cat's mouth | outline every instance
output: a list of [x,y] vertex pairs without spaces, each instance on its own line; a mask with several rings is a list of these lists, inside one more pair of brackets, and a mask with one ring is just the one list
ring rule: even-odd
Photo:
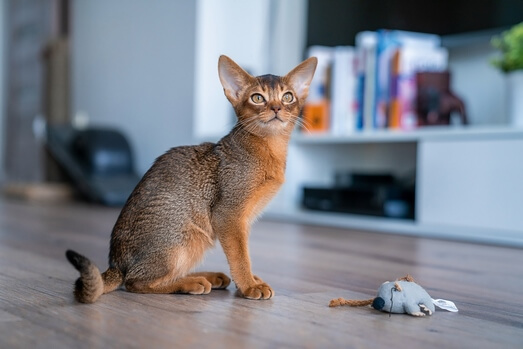
[[266,127],[279,129],[286,126],[287,124],[287,122],[277,115],[274,116],[268,120],[262,120],[263,123]]
[[269,132],[270,134],[279,133],[287,127],[289,121],[284,116],[276,114],[271,115],[267,115],[263,118],[259,118],[259,125],[265,132]]
[[283,123],[284,122],[283,119],[282,119],[277,115],[276,115],[268,121],[266,122],[269,123],[273,121],[279,121]]

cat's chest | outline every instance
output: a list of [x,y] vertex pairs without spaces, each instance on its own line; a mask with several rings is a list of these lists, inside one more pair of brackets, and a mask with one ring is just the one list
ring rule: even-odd
[[271,186],[276,186],[278,187],[282,185],[284,181],[285,176],[284,173],[285,169],[284,166],[279,166],[281,167],[275,168],[273,167],[265,169],[263,176],[259,179],[260,185]]
[[276,157],[271,154],[267,153],[260,156],[253,163],[255,164],[251,170],[251,177],[254,185],[259,186],[266,186],[271,187],[275,186],[279,187],[284,182],[285,170],[285,158]]
[[283,184],[285,168],[284,164],[266,163],[258,163],[251,166],[246,166],[243,171],[244,175],[242,182],[240,185],[248,191],[252,191],[254,189],[267,188],[279,188]]
[[269,159],[251,159],[248,161],[240,161],[226,168],[221,172],[223,185],[222,189],[226,191],[229,197],[245,198],[255,193],[259,196],[264,196],[264,193],[271,197],[277,191],[284,181],[285,163],[276,161]]
[[248,221],[252,221],[263,209],[267,204],[276,194],[284,181],[284,165],[277,165],[259,164],[254,171],[254,168],[246,169],[244,180],[239,183],[233,183],[234,187],[229,185],[229,194],[225,196],[233,200],[225,200],[226,206],[231,209],[229,213],[233,213],[239,217],[244,217]]

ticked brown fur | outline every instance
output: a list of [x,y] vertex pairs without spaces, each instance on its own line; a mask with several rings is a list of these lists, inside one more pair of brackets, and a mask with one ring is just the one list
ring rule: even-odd
[[176,293],[207,294],[214,288],[226,288],[231,280],[223,273],[191,272],[202,259],[205,251],[213,246],[216,240],[220,241],[228,261],[231,274],[241,296],[252,299],[270,299],[274,294],[272,288],[252,273],[248,247],[249,226],[279,189],[284,180],[288,140],[303,107],[317,63],[316,58],[309,58],[283,77],[268,75],[252,77],[227,56],[221,56],[218,64],[219,76],[226,96],[234,108],[239,120],[231,132],[216,143],[204,143],[200,145],[173,148],[158,158],[136,187],[123,208],[112,232],[111,238],[108,270],[103,273],[87,258],[71,250],[66,252],[67,257],[80,273],[74,293],[78,302],[93,303],[102,294],[110,292],[123,285],[128,291],[142,293]]

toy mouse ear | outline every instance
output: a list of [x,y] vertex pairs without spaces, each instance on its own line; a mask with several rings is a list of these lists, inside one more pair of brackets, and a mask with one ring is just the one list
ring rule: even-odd
[[398,281],[401,281],[414,282],[414,278],[409,274],[405,275],[407,276],[398,279]]

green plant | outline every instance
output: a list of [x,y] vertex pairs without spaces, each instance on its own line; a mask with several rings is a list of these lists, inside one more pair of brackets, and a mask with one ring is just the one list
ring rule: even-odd
[[491,39],[491,43],[493,47],[501,51],[501,56],[491,60],[492,64],[500,69],[504,72],[511,72],[511,71],[523,69],[523,21]]

